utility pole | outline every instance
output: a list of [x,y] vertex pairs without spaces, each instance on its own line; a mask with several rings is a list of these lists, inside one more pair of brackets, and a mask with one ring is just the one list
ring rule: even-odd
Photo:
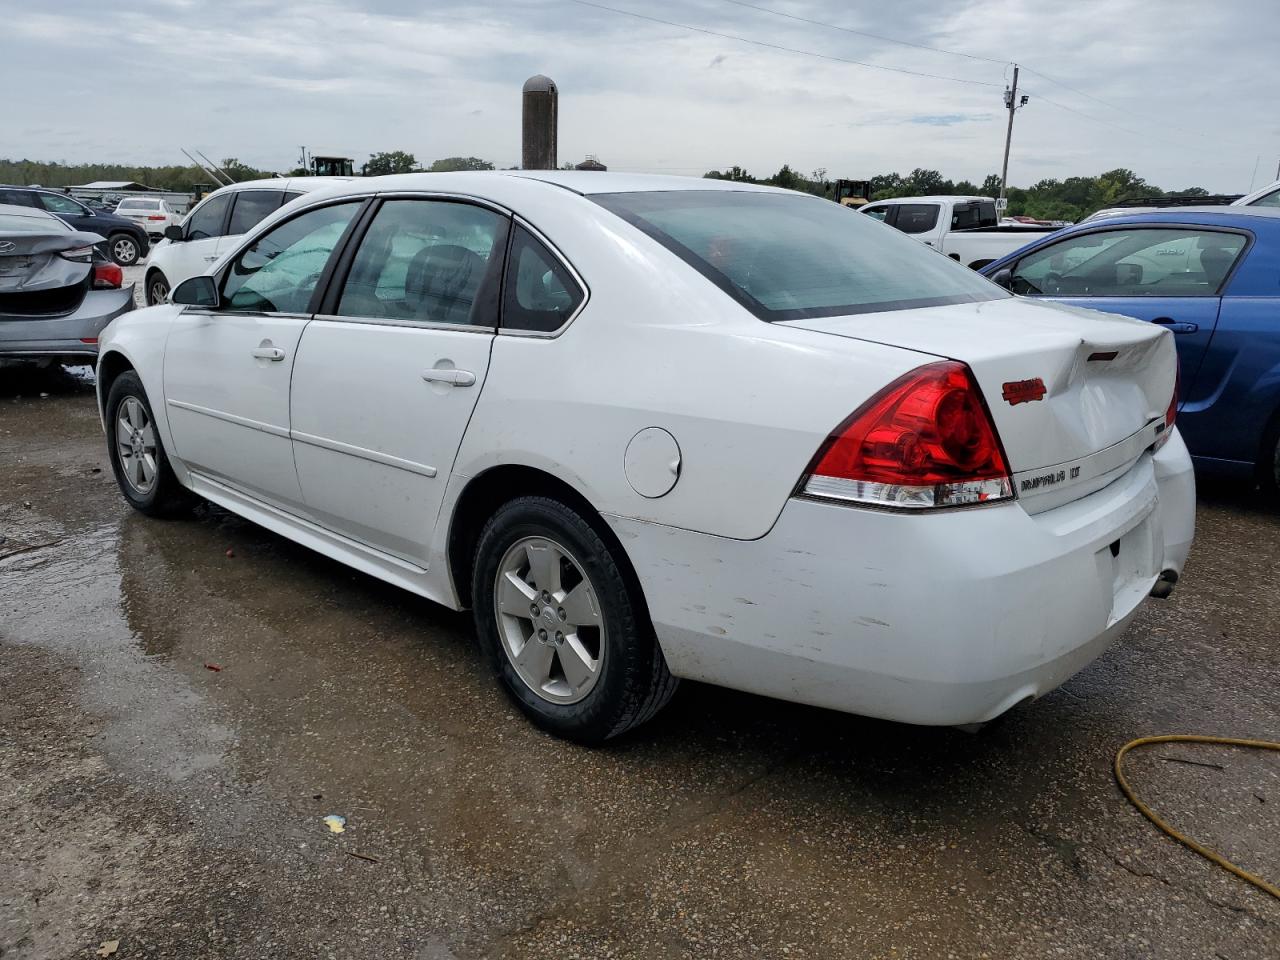
[[1026,94],[1019,99],[1017,91],[1019,74],[1019,66],[1015,63],[1013,67],[1012,88],[1006,88],[1004,95],[1005,104],[1008,111],[1008,117],[1006,139],[1002,169],[1000,195],[997,205],[998,211],[1002,216],[1005,207],[1008,164],[1010,152],[1013,123],[1015,111],[1026,104],[1029,98]]

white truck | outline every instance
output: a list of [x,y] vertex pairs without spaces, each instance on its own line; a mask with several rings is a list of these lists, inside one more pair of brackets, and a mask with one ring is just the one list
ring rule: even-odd
[[1058,227],[1030,225],[1013,227],[1000,226],[994,198],[973,196],[925,196],[897,198],[874,202],[860,208],[860,214],[875,217],[975,270],[981,268]]

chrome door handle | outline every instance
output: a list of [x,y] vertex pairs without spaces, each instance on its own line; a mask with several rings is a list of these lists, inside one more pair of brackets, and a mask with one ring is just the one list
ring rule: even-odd
[[476,375],[470,371],[452,368],[433,368],[422,372],[422,380],[431,383],[441,383],[461,387],[468,387],[476,384]]
[[203,258],[206,262],[215,262],[218,258],[216,254],[212,256],[207,256]]
[[260,346],[252,351],[253,357],[277,362],[282,361],[285,357],[285,351],[280,348],[269,346]]

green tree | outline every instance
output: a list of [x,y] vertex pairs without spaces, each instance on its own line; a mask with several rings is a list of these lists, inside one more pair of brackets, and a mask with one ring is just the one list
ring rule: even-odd
[[758,181],[754,178],[743,168],[737,165],[735,165],[725,171],[713,170],[704,174],[704,178],[746,182],[750,182],[754,183]]
[[272,175],[268,172],[259,170],[241,162],[236,158],[227,158],[220,161],[218,166],[222,172],[235,182],[266,178]]
[[[476,171],[483,170],[495,170],[494,163],[475,157],[449,157],[434,161],[427,170],[431,172]],[[568,164],[568,168],[572,169],[572,164]]]
[[417,169],[417,161],[413,154],[402,151],[391,151],[372,154],[369,160],[364,166],[364,173],[369,176],[408,173]]

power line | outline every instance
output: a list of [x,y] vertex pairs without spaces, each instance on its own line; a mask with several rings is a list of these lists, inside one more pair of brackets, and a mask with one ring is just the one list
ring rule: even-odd
[[571,2],[605,11],[663,25],[769,49],[807,56],[825,60],[924,78],[991,87],[1001,87],[1000,83],[928,73],[846,58],[754,39],[660,18],[606,5],[588,0],[571,0]]
[[723,0],[725,2],[771,15],[808,24],[837,30],[855,35],[918,49],[996,64],[1007,64],[1007,60],[971,54],[885,36],[775,10],[742,0]]

